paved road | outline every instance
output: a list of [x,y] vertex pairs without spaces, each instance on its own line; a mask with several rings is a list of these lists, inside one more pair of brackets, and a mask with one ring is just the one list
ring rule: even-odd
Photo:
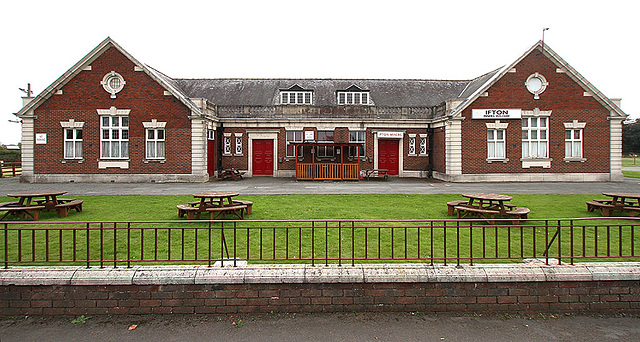
[[393,178],[388,180],[354,181],[297,181],[291,178],[253,177],[238,181],[227,180],[223,181],[214,180],[206,183],[66,183],[44,184],[21,183],[15,178],[0,179],[0,194],[22,191],[55,190],[64,190],[75,196],[109,194],[148,194],[152,195],[171,194],[191,194],[207,190],[232,191],[247,195],[280,194],[378,194],[382,193],[409,194],[457,194],[467,192],[481,192],[515,194],[599,194],[606,191],[640,192],[640,179],[628,178],[621,182],[566,183],[562,182],[524,183],[452,183],[421,179]]
[[[201,316],[197,315],[162,317],[143,316],[113,317],[96,317],[88,319],[85,324],[72,324],[70,317],[45,318],[31,317],[0,321],[0,342],[22,341],[122,341],[283,341],[501,341],[640,341],[640,317],[605,317],[550,315],[536,315],[529,317],[511,317],[507,315],[471,316],[442,316],[405,313],[341,313],[337,314],[288,314]],[[138,326],[133,330],[128,330],[133,324]]]

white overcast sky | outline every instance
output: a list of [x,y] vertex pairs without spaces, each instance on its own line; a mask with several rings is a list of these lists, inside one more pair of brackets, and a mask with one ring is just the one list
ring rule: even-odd
[[640,116],[640,74],[638,70],[640,33],[639,4],[635,1],[602,0],[464,1],[343,0],[291,1],[162,1],[111,0],[107,1],[0,1],[1,73],[0,80],[0,144],[14,144],[20,141],[20,124],[9,122],[22,105],[20,88],[25,88],[29,82],[36,96],[109,35],[137,59],[172,77],[183,78],[325,78],[471,79],[512,62],[542,38],[542,29],[548,26],[544,41],[597,88],[610,98],[622,98],[622,109],[634,118]]

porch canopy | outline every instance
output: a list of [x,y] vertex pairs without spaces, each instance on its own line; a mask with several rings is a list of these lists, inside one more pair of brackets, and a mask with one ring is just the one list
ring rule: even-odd
[[296,159],[296,178],[299,180],[360,180],[360,156],[362,145],[357,143],[307,142],[294,144]]

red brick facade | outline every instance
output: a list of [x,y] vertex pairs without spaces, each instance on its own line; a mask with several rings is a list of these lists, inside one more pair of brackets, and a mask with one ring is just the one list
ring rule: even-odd
[[[487,90],[488,96],[479,98],[463,112],[464,121],[462,125],[462,154],[463,173],[468,174],[505,173],[609,173],[609,142],[610,132],[609,111],[592,96],[584,96],[585,89],[578,84],[565,72],[557,72],[558,66],[538,50],[535,50],[515,66],[515,72],[508,72]],[[522,156],[522,129],[521,120],[500,120],[509,124],[506,130],[506,157],[510,160],[505,163],[499,162],[487,163],[487,128],[485,124],[495,120],[472,120],[472,109],[509,109],[515,108],[531,111],[537,108],[543,111],[552,111],[549,120],[549,156],[552,160],[550,168],[537,167],[524,169],[520,160]],[[583,133],[583,155],[586,161],[582,162],[565,162],[565,130],[564,123],[570,123],[574,120],[586,123]],[[542,74],[550,84],[537,100],[526,88],[525,83],[528,77],[537,72]]]
[[[59,174],[112,173],[125,174],[129,173],[146,174],[191,174],[191,124],[189,118],[190,110],[173,96],[164,96],[164,88],[144,72],[135,70],[135,64],[115,48],[111,47],[90,64],[92,70],[83,70],[60,89],[63,93],[53,95],[35,110],[36,119],[34,129],[36,134],[47,133],[47,143],[42,145],[36,143],[34,152],[36,156],[34,164],[35,173]],[[113,107],[120,109],[130,109],[129,120],[129,169],[114,168],[98,169],[100,157],[100,118],[96,109],[109,109]],[[153,120],[167,123],[165,129],[166,159],[163,163],[145,160],[146,143],[144,123]],[[64,160],[64,131],[59,122],[71,120],[84,123],[83,130],[83,158],[81,162],[74,160]],[[101,82],[104,76],[113,70],[123,76],[126,84],[114,99],[103,89]]]

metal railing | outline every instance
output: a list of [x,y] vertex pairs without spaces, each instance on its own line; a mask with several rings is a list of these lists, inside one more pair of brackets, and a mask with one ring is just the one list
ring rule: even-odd
[[211,265],[216,261],[235,266],[238,261],[353,265],[357,263],[408,262],[453,264],[491,262],[520,262],[526,258],[558,259],[562,262],[573,264],[575,260],[639,260],[640,228],[637,218],[601,218],[537,220],[522,220],[519,225],[511,225],[511,221],[497,220],[492,226],[480,220],[310,220],[163,221],[96,222],[2,222],[0,228],[0,261],[4,267],[26,265],[50,265],[55,264],[112,267],[146,264],[190,264]]
[[22,173],[22,169],[21,162],[2,162],[0,165],[0,178],[13,177],[20,176]]
[[359,163],[350,163],[346,164],[336,163],[298,163],[297,168],[296,179],[301,180],[358,180],[360,175]]

